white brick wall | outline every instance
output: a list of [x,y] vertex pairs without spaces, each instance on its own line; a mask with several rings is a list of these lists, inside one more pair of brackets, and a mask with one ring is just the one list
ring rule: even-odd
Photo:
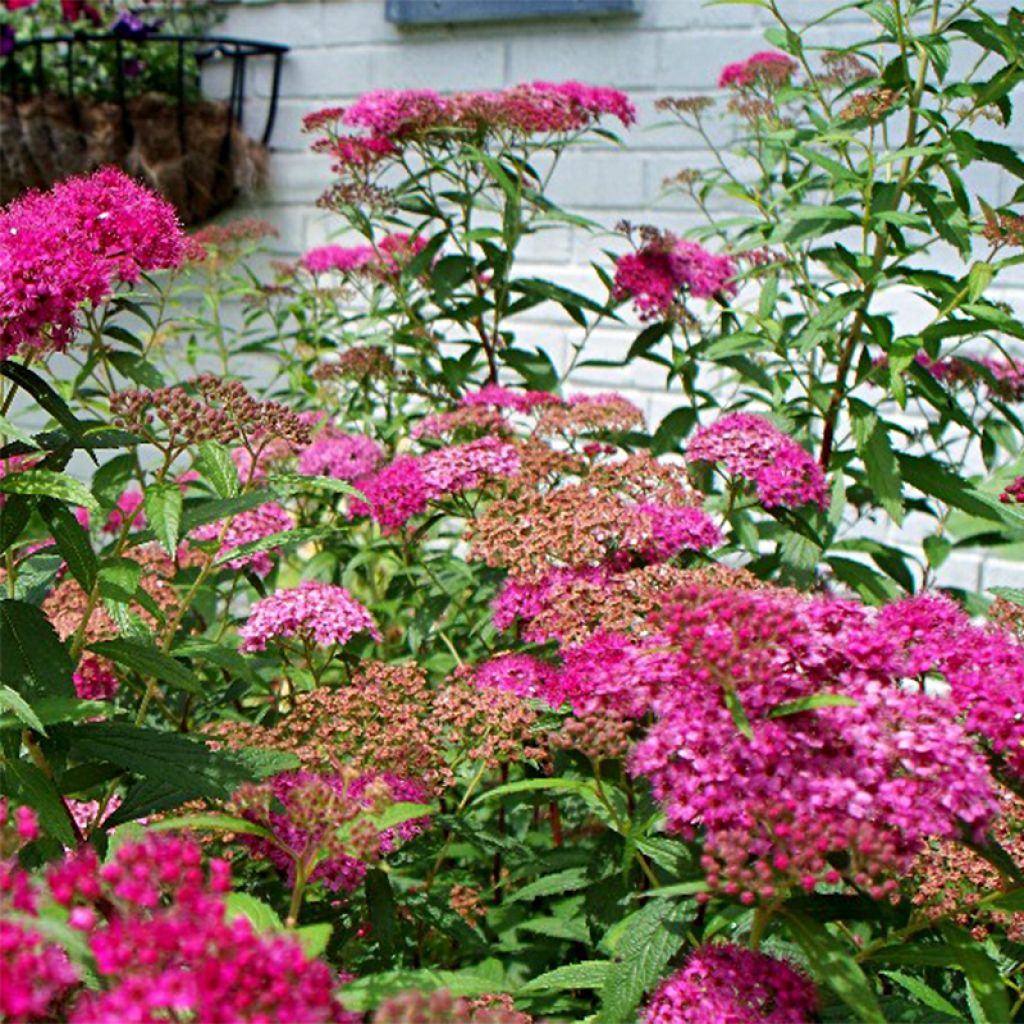
[[[720,67],[764,47],[763,33],[771,17],[760,8],[730,5],[707,7],[698,0],[644,0],[642,13],[635,17],[512,22],[400,28],[384,21],[384,0],[303,0],[295,1],[226,3],[225,34],[288,43],[271,165],[272,187],[255,210],[280,228],[283,248],[293,253],[324,241],[334,224],[312,204],[329,182],[326,158],[310,153],[299,126],[301,115],[324,106],[349,102],[366,89],[412,87],[447,89],[495,88],[530,79],[575,79],[627,89],[638,106],[639,124],[626,134],[626,149],[603,146],[568,156],[553,184],[553,198],[609,227],[622,217],[681,230],[701,222],[683,198],[660,199],[662,179],[684,167],[707,167],[711,157],[680,129],[655,130],[654,99],[667,94],[713,91]],[[569,229],[527,243],[522,251],[531,273],[544,274],[577,288],[593,282],[587,264],[608,241]],[[682,401],[662,390],[663,374],[642,363],[629,371],[583,370],[576,375],[580,386],[618,386],[641,403],[654,423]],[[982,565],[977,555],[966,552],[949,561],[943,581],[972,587],[1021,578],[1020,565],[994,559]],[[519,333],[531,343],[545,344],[555,360],[566,360],[571,329],[542,316]],[[262,125],[270,79],[265,71],[251,69],[246,117],[254,129]],[[592,357],[611,358],[628,346],[634,332],[607,330],[595,336]],[[837,46],[849,39],[857,12],[850,10],[817,33],[816,41]],[[794,25],[822,15],[822,0],[780,0],[783,13]],[[1008,184],[987,168],[970,184],[983,195],[1008,200]],[[995,129],[1001,139],[1020,145],[1024,131],[1018,123],[1011,134]],[[985,9],[1005,8],[1003,0],[991,0]],[[1009,301],[1021,301],[1016,288],[1006,294]]]

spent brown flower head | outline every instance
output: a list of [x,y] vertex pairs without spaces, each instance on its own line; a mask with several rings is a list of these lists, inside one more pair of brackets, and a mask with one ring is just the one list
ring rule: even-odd
[[662,112],[670,112],[685,117],[699,118],[701,114],[714,107],[715,101],[710,97],[697,95],[695,96],[673,97],[662,97],[655,101],[655,109]]
[[479,997],[475,999],[453,996],[448,990],[441,989],[428,992],[412,990],[384,999],[373,1013],[370,1024],[532,1024],[533,1018],[515,1009],[510,996],[506,994]]
[[878,123],[892,110],[899,98],[899,92],[886,88],[880,88],[855,95],[839,112],[840,119],[847,121],[863,119],[872,124]]
[[[950,840],[936,839],[929,842],[914,864],[911,876],[915,891],[911,901],[930,918],[938,919],[950,917],[961,926],[969,928],[976,939],[982,942],[993,931],[1003,930],[1012,942],[1024,943],[1024,915],[987,909],[978,902],[1005,887],[996,868],[971,849]],[[1004,809],[993,827],[993,837],[1017,864],[1024,862],[1024,799],[1008,790],[1000,793]]]
[[379,346],[366,345],[349,348],[332,361],[321,363],[313,372],[314,379],[321,382],[330,382],[340,380],[348,380],[362,383],[380,380],[391,380],[397,375],[397,368],[391,357]]
[[542,759],[545,751],[530,739],[537,716],[517,696],[476,687],[466,677],[456,676],[439,687],[431,686],[424,671],[413,663],[394,665],[366,660],[354,675],[350,685],[336,689],[320,688],[299,696],[293,709],[270,728],[242,722],[223,722],[210,727],[210,734],[230,747],[257,746],[294,753],[308,771],[325,772],[342,763],[360,771],[389,772],[423,782],[436,793],[454,785],[453,758],[485,763],[489,767],[525,758]]
[[873,70],[859,58],[853,54],[837,51],[830,51],[822,54],[822,62],[825,70],[817,76],[817,82],[824,86],[841,87],[863,81],[874,76]]

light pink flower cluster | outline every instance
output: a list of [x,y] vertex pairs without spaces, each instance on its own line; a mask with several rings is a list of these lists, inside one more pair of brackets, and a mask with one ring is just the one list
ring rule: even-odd
[[539,407],[561,403],[561,399],[552,393],[532,390],[507,388],[496,384],[489,384],[475,391],[466,392],[459,404],[464,407],[487,406],[528,414]]
[[[664,614],[656,644],[674,652],[670,675],[662,661],[651,680],[637,679],[635,670],[621,673],[630,712],[645,687],[657,721],[634,751],[631,770],[650,778],[655,795],[665,802],[669,828],[690,836],[704,830],[704,867],[711,886],[753,904],[797,884],[808,890],[847,877],[877,898],[891,893],[927,837],[957,838],[963,828],[980,840],[997,809],[989,768],[959,719],[963,702],[902,688],[903,680],[936,667],[931,642],[916,660],[905,655],[909,625],[929,618],[901,605],[876,616],[863,606],[783,592],[689,589]],[[845,703],[785,714],[786,706],[824,692],[839,694]],[[998,643],[994,657],[979,656],[981,671],[1000,661]],[[834,853],[846,858],[842,872],[828,860]],[[978,687],[995,696],[994,686],[977,678]],[[970,682],[950,679],[955,693]]]
[[643,1024],[792,1024],[808,1024],[816,1018],[817,999],[813,983],[788,964],[757,952],[728,944],[703,946],[691,953],[683,968],[664,981],[652,997],[643,1016]]
[[[366,874],[367,862],[349,854],[357,851],[339,832],[339,826],[358,820],[361,813],[374,810],[375,802],[366,795],[371,787],[385,790],[389,802],[429,803],[429,794],[420,784],[388,773],[363,776],[355,780],[298,770],[277,774],[267,784],[272,798],[269,813],[243,812],[244,816],[270,829],[274,836],[274,842],[256,836],[244,836],[240,839],[254,855],[269,861],[293,883],[296,863],[317,861],[317,866],[308,879],[334,892],[350,892],[359,886]],[[393,851],[398,840],[408,840],[419,834],[429,823],[429,819],[421,817],[405,821],[395,828],[373,833],[372,842],[368,841],[367,856],[376,857]]]
[[519,653],[502,653],[476,666],[473,677],[477,686],[486,689],[492,688],[514,693],[521,697],[542,700],[555,709],[564,703],[565,697],[560,691],[559,676],[552,666],[531,655]]
[[636,310],[644,320],[667,315],[679,301],[683,291],[696,299],[707,299],[735,295],[737,290],[734,279],[737,273],[736,265],[730,257],[711,253],[696,242],[677,238],[669,232],[660,232],[635,252],[623,255],[617,260],[612,295],[617,300],[632,299]]
[[745,60],[725,66],[720,73],[718,83],[719,87],[748,88],[758,84],[769,88],[777,88],[789,84],[798,66],[796,61],[785,54],[770,51],[756,53]]
[[343,645],[356,634],[366,632],[379,641],[381,636],[372,616],[344,587],[315,581],[305,581],[293,588],[281,589],[255,603],[246,622],[238,631],[242,640],[241,649],[250,652],[264,651],[269,642],[293,637],[317,646]]
[[185,236],[171,204],[111,166],[89,176],[69,179],[45,193],[31,192],[0,212],[0,359],[26,350],[63,350],[78,330],[78,309],[86,303],[98,304],[107,297],[116,281],[136,282],[141,272],[179,266],[185,255]]
[[[975,385],[981,383],[986,385],[995,395],[1010,401],[1018,401],[1024,398],[1024,361],[984,356],[952,356],[934,359],[922,351],[916,354],[915,361],[939,380],[951,384]],[[877,362],[882,364],[886,361],[884,357]]]
[[314,248],[305,253],[301,261],[304,268],[314,275],[335,272],[344,275],[364,274],[379,279],[390,279],[399,274],[410,261],[426,247],[427,239],[402,233],[384,236],[375,246],[367,245],[348,247],[329,245]]
[[351,481],[373,474],[383,456],[383,450],[377,442],[368,436],[346,434],[328,427],[316,435],[310,445],[299,453],[297,468],[300,474],[315,476],[328,476],[336,480]]
[[759,500],[765,508],[787,507],[794,508],[811,502],[824,509],[828,504],[827,484],[821,467],[801,446],[762,417],[745,413],[736,413],[723,417],[712,424],[698,429],[689,443],[686,452],[686,460],[721,463],[730,474],[748,480],[755,485]]
[[[234,550],[243,546],[295,528],[295,522],[292,516],[276,502],[270,502],[238,514],[233,518],[225,531],[216,558],[222,558]],[[238,570],[248,568],[257,575],[262,577],[270,574],[274,564],[273,555],[281,550],[275,548],[248,553],[231,559],[225,563],[229,569]],[[221,522],[215,522],[198,526],[191,534],[191,539],[201,542],[216,540],[224,528]]]
[[437,449],[420,456],[400,456],[371,476],[356,480],[355,484],[366,497],[366,502],[356,499],[349,504],[352,515],[370,515],[388,531],[400,529],[409,519],[426,511],[429,503],[449,495],[476,489],[491,480],[512,477],[520,471],[520,458],[514,445],[493,437],[486,437]]
[[[227,918],[224,897],[231,887],[227,862],[213,859],[204,866],[201,848],[192,840],[153,834],[138,842],[127,842],[103,865],[88,845],[51,867],[47,875],[48,892],[57,903],[69,909],[69,926],[85,933],[101,988],[81,990],[66,1015],[71,1024],[99,1024],[111,1021],[149,1021],[183,1017],[196,1020],[249,1021],[285,1020],[355,1024],[360,1017],[346,1013],[334,997],[335,976],[324,962],[307,958],[298,942],[291,937],[256,934],[246,917]],[[50,963],[39,957],[32,970],[6,972],[0,1001],[22,996],[52,979],[51,999],[65,997],[72,978],[52,946],[42,948]],[[50,1019],[56,1005],[51,1001],[44,1012],[28,1019]],[[20,956],[30,956],[39,944],[30,937]]]

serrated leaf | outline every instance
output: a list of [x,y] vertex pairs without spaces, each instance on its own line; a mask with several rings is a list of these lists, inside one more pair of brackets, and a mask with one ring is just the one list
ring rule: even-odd
[[221,498],[231,498],[238,495],[240,487],[238,472],[228,447],[214,441],[206,441],[199,445],[194,465],[203,479],[210,483]]
[[[7,686],[0,684],[0,708],[6,708],[22,723],[26,725],[31,729],[45,736],[46,734],[44,725],[31,706],[19,693]],[[0,728],[4,727],[1,719],[0,719]]]
[[137,673],[144,678],[155,679],[194,694],[203,693],[202,686],[189,669],[172,657],[165,654],[152,645],[126,638],[118,638],[113,640],[99,641],[88,646],[89,650]]
[[37,495],[49,497],[87,508],[94,511],[98,509],[98,504],[88,488],[79,481],[64,474],[42,469],[27,469],[11,473],[0,478],[0,492],[11,494]]
[[58,550],[66,563],[71,574],[87,593],[92,590],[98,574],[99,562],[91,546],[88,533],[62,503],[50,498],[44,498],[39,504],[39,511],[47,523]]
[[46,616],[39,607],[15,600],[2,600],[0,604],[0,681],[25,697],[37,698],[49,696],[74,698],[76,694],[72,679],[74,667],[67,652]]
[[188,736],[115,722],[76,725],[71,733],[72,749],[81,757],[104,761],[194,796],[226,799],[243,783],[252,780],[252,775],[238,759],[222,751],[213,751],[205,743]]
[[527,901],[542,896],[574,891],[584,888],[593,881],[588,875],[587,868],[580,867],[566,869],[541,878],[518,889],[508,898],[508,902]]
[[322,922],[308,925],[295,929],[292,933],[299,942],[307,958],[318,958],[325,952],[330,941],[333,929],[331,923]]
[[999,597],[1018,605],[1024,605],[1024,588],[1019,588],[1000,586],[991,586],[989,591]]
[[143,507],[148,525],[166,552],[173,556],[176,551],[180,534],[183,512],[183,497],[181,489],[177,483],[153,483],[145,490]]
[[[31,706],[33,714],[43,726],[47,726],[64,722],[80,721],[88,718],[103,717],[111,713],[112,705],[104,701],[79,699],[66,697],[44,697],[33,701]],[[0,729],[16,727],[21,719],[10,716],[0,716]]]
[[952,1004],[933,989],[918,978],[896,971],[883,971],[878,972],[898,984],[913,996],[915,1000],[944,1015],[960,1020],[961,1016],[960,1011]]
[[522,994],[548,990],[559,991],[582,989],[599,989],[603,987],[613,964],[608,961],[589,960],[566,965],[546,972],[532,979],[519,989]]
[[885,1019],[868,977],[849,951],[821,923],[805,915],[787,909],[784,916],[790,933],[803,950],[819,983],[829,985],[840,999],[857,1015],[857,1019],[875,1024],[885,1024]]
[[37,812],[40,823],[47,832],[67,847],[72,848],[76,845],[76,838],[64,803],[52,780],[33,764],[20,760],[9,760],[5,766],[6,774],[15,787],[18,798]]
[[662,976],[668,963],[685,941],[684,923],[688,915],[686,904],[656,899],[622,922],[614,950],[615,962],[609,971],[601,992],[600,1024],[625,1024],[632,1019],[645,994],[650,991]]

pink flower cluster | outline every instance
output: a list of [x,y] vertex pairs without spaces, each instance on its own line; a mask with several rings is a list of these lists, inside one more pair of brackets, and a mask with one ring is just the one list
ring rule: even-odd
[[[308,116],[304,121],[305,130],[325,133],[314,148],[329,151],[336,161],[335,171],[367,167],[400,152],[403,146],[416,139],[446,143],[455,135],[485,136],[490,133],[506,133],[514,136],[557,135],[580,132],[595,125],[603,117],[615,117],[626,127],[635,121],[635,109],[625,94],[617,90],[570,81],[561,83],[536,82],[517,85],[501,91],[460,92],[445,97],[432,90],[384,90],[367,93],[348,108],[330,108]],[[363,130],[361,135],[342,134],[341,126]]]
[[[352,820],[352,814],[373,809],[373,802],[364,795],[371,785],[385,788],[392,802],[428,803],[430,798],[421,784],[387,773],[363,776],[355,780],[298,770],[278,774],[270,780],[271,808],[267,816],[244,812],[245,816],[271,829],[275,842],[255,836],[241,836],[242,843],[255,855],[270,862],[293,884],[296,862],[318,862],[309,880],[335,892],[350,892],[359,886],[366,874],[366,862],[346,852],[346,843],[339,835],[339,826]],[[407,840],[419,834],[430,821],[426,817],[404,821],[396,828],[377,833],[372,845],[376,855],[392,853],[398,839]]]
[[741,89],[760,84],[770,88],[778,88],[789,83],[798,66],[796,61],[785,54],[770,51],[756,53],[745,60],[725,66],[720,73],[718,84],[720,88],[732,87]]
[[346,434],[328,427],[316,435],[310,445],[299,453],[297,468],[300,474],[315,476],[325,476],[349,482],[368,476],[374,472],[383,457],[383,451],[378,443],[368,436]]
[[86,177],[71,178],[45,193],[33,192],[13,202],[0,213],[0,359],[24,350],[63,350],[72,340],[79,326],[78,311],[84,303],[99,304],[109,295],[115,281],[135,282],[142,272],[180,266],[185,255],[185,237],[171,204],[111,166]]
[[512,444],[493,437],[485,437],[476,440],[437,449],[420,456],[401,455],[371,476],[355,480],[355,484],[366,497],[366,502],[356,499],[351,502],[350,511],[352,515],[371,515],[386,530],[393,531],[401,528],[409,519],[426,511],[428,503],[449,495],[477,489],[490,480],[513,477],[520,471],[519,453]]
[[734,413],[697,430],[687,446],[686,460],[721,463],[730,474],[748,480],[755,485],[759,500],[765,508],[787,507],[794,508],[811,502],[824,509],[828,504],[828,491],[824,473],[816,461],[798,444],[762,417],[745,413]]
[[612,295],[617,300],[632,299],[636,309],[642,319],[650,319],[670,313],[683,291],[695,298],[704,299],[735,295],[738,288],[733,280],[738,272],[734,262],[729,256],[713,254],[694,241],[678,239],[669,232],[662,232],[634,252],[623,255],[617,260]]
[[475,391],[466,392],[459,404],[464,407],[487,406],[523,413],[528,413],[548,405],[562,403],[559,397],[549,392],[509,388],[494,384],[489,384]]
[[[984,356],[952,356],[934,359],[922,351],[916,354],[915,362],[933,375],[936,379],[946,383],[972,385],[981,382],[989,386],[991,391],[1000,397],[1012,401],[1018,401],[1024,398],[1024,361]],[[985,377],[981,371],[986,371],[991,379]],[[882,364],[886,361],[884,356],[878,363]]]
[[414,237],[404,233],[385,235],[375,246],[367,245],[348,247],[329,245],[314,248],[306,252],[301,260],[302,266],[312,274],[335,272],[344,275],[364,274],[377,279],[390,279],[398,275],[411,260],[426,247],[427,240],[421,236]]
[[88,845],[50,868],[46,878],[50,896],[69,911],[69,926],[86,934],[101,988],[70,991],[78,976],[57,948],[44,944],[31,930],[0,924],[0,955],[5,981],[0,988],[0,1008],[22,1010],[5,1016],[5,1020],[54,1019],[58,1003],[74,995],[67,1017],[71,1024],[99,1024],[111,1021],[144,1022],[174,1018],[255,1022],[278,1020],[356,1024],[360,1017],[346,1013],[334,997],[335,978],[326,963],[307,958],[293,937],[256,934],[245,917],[227,918],[224,897],[230,889],[230,871],[225,861],[212,860],[204,867],[201,848],[192,840],[153,834],[138,842],[125,843],[103,866]]
[[[191,539],[202,542],[216,540],[223,534],[220,547],[216,555],[218,559],[243,546],[295,528],[295,522],[292,516],[276,502],[270,502],[238,514],[230,522],[225,531],[221,521],[204,524],[191,531]],[[274,549],[251,552],[225,562],[229,569],[238,570],[248,568],[257,575],[263,577],[270,573],[274,564],[273,557]]]
[[564,704],[565,696],[561,692],[558,674],[553,667],[531,655],[518,653],[502,653],[476,666],[473,677],[476,685],[484,689],[496,689],[514,693],[523,698],[542,700],[554,709]]
[[[893,876],[906,870],[926,837],[956,838],[964,828],[979,840],[997,810],[989,768],[967,730],[999,735],[1015,691],[1019,710],[1024,652],[1005,635],[974,630],[968,661],[965,637],[951,643],[951,633],[968,628],[960,618],[944,622],[945,605],[936,610],[932,598],[902,602],[876,615],[860,605],[781,592],[690,589],[677,594],[677,604],[666,610],[652,648],[672,651],[670,660],[658,659],[649,677],[641,660],[619,664],[618,677],[626,712],[634,715],[643,692],[657,720],[633,753],[632,770],[650,778],[655,795],[665,802],[669,828],[691,836],[704,830],[704,867],[711,886],[753,904],[797,884],[808,890],[847,877],[879,899],[896,888]],[[949,699],[924,692],[927,672],[943,671],[953,692]],[[836,694],[841,701],[802,711],[786,707],[822,693]],[[842,873],[829,859],[834,853],[846,857]],[[916,692],[902,686],[910,678],[921,679]]]
[[788,964],[757,952],[728,944],[702,946],[691,954],[682,969],[663,981],[649,1002],[643,1017],[643,1024],[790,1024],[806,1024],[816,1018],[817,999],[813,983]]
[[343,587],[316,581],[305,581],[293,588],[281,589],[255,603],[246,622],[238,631],[242,640],[241,649],[250,652],[264,651],[270,641],[295,637],[306,643],[318,646],[343,645],[356,634],[366,632],[379,641],[381,635],[370,613]]
[[644,502],[629,509],[632,524],[626,529],[623,539],[624,547],[634,549],[642,560],[648,562],[667,561],[683,551],[698,551],[718,547],[724,540],[721,530],[703,509],[695,506],[675,506]]
[[85,700],[112,700],[119,689],[119,681],[109,661],[87,652],[82,658],[73,676],[73,681],[77,696]]

